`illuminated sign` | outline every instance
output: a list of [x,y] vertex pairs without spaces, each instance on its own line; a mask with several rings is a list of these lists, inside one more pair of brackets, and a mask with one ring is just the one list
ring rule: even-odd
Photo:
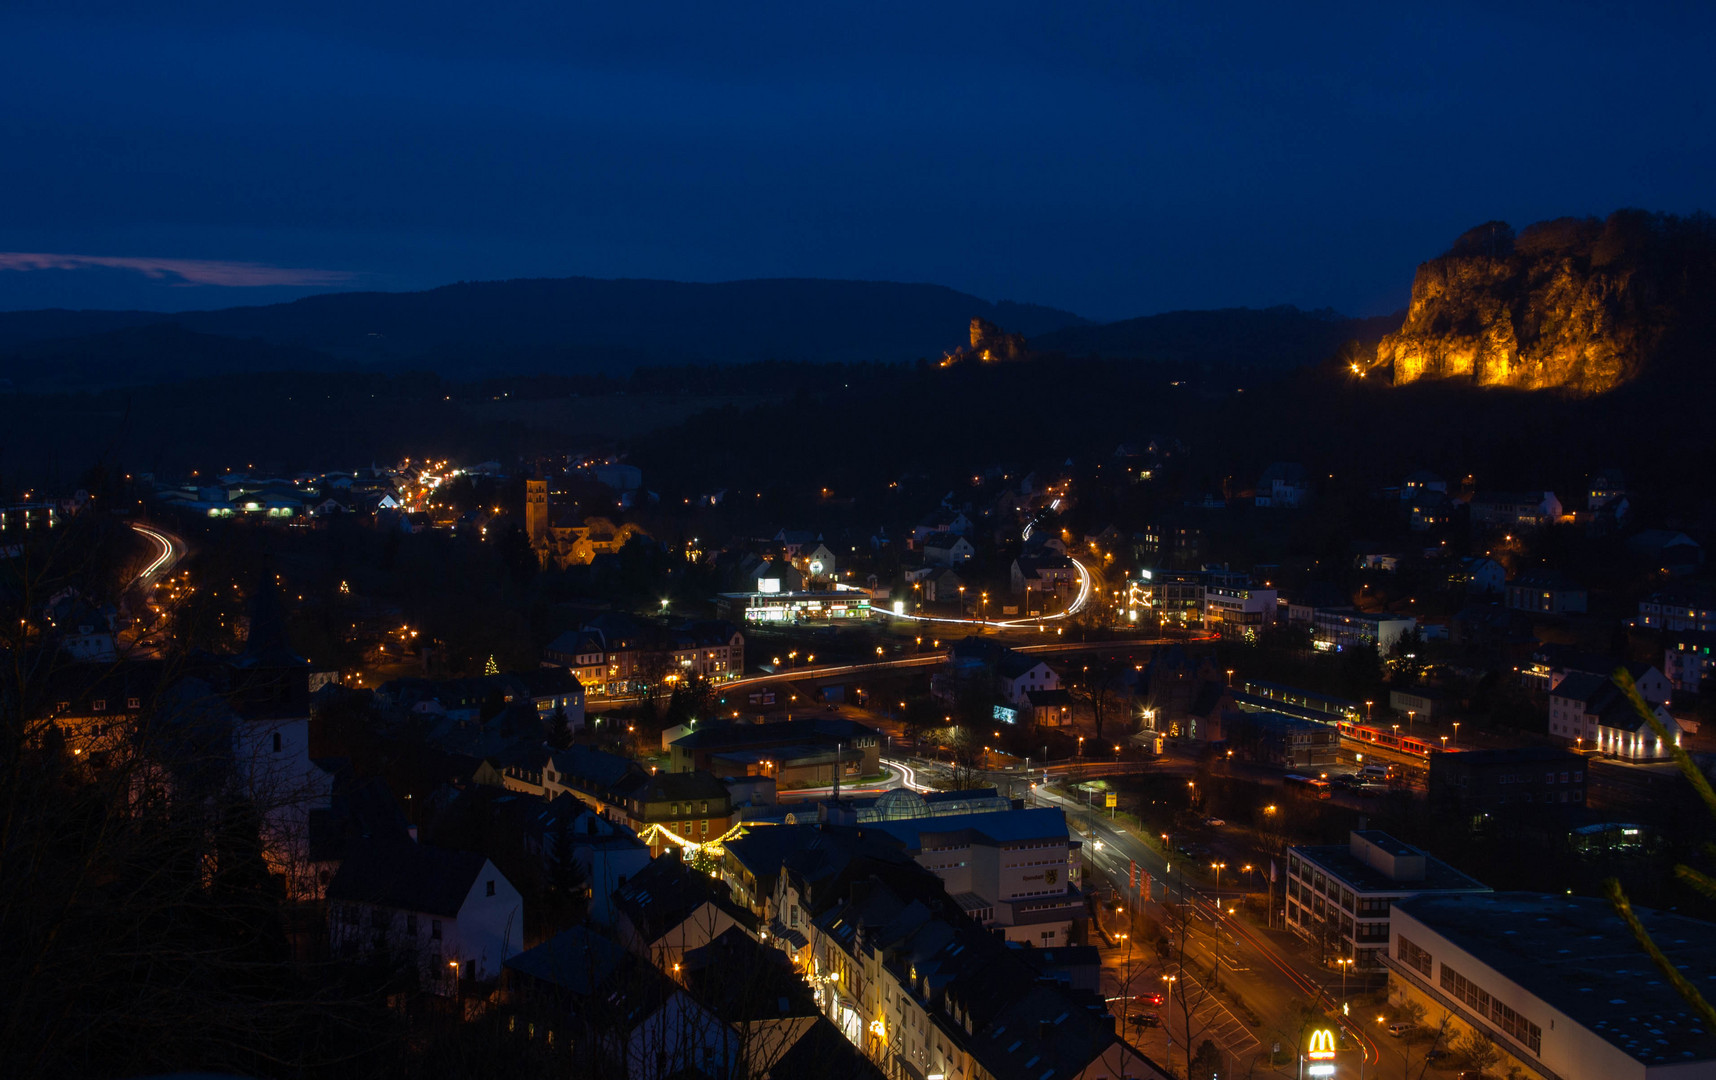
[[905,602],[902,600],[895,600],[892,604],[892,610],[894,615],[903,615],[905,612]]
[[822,561],[817,561],[812,561],[809,565],[809,570],[814,574],[822,573],[823,567]]
[[1017,720],[1017,710],[1007,706],[997,705],[992,708],[992,719],[1014,725]]
[[1336,1038],[1333,1030],[1324,1028],[1316,1030],[1311,1033],[1306,1057],[1310,1060],[1333,1060],[1336,1056]]
[[763,578],[757,580],[757,588],[760,593],[780,593],[781,580],[777,578]]
[[1117,793],[1113,792],[1108,792],[1105,797],[1105,806],[1108,808],[1115,808],[1117,805]]

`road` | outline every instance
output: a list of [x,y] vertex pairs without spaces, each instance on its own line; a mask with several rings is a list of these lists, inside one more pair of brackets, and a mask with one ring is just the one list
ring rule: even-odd
[[[1039,787],[1033,795],[1042,804],[1062,806],[1071,821],[1089,820],[1088,866],[1124,887],[1133,862],[1152,879],[1151,902],[1136,904],[1170,934],[1174,947],[1169,958],[1158,962],[1152,952],[1148,968],[1126,972],[1133,984],[1124,987],[1110,964],[1111,984],[1117,996],[1172,986],[1172,1002],[1158,1009],[1179,1056],[1205,1038],[1213,1038],[1246,1069],[1257,1059],[1257,1075],[1268,1075],[1267,1053],[1276,1043],[1290,1051],[1300,1040],[1298,1008],[1318,998],[1335,1008],[1342,993],[1340,977],[1302,958],[1284,932],[1263,930],[1227,911],[1237,907],[1244,888],[1210,889],[1186,878],[1184,861],[1178,866],[1121,824],[1107,820],[1071,799]],[[1378,1069],[1379,1046],[1357,1023],[1357,1016],[1350,1021],[1352,1050],[1343,1053],[1337,1077],[1403,1077],[1407,1059],[1394,1055],[1400,1071],[1391,1070],[1386,1059]],[[1171,897],[1185,910],[1184,957],[1200,966],[1194,971],[1181,964],[1179,922],[1160,902]],[[1213,993],[1200,981],[1211,966],[1220,968],[1222,983],[1244,1003],[1243,1008],[1226,995]],[[1111,936],[1143,926],[1123,913],[1107,917],[1116,924]],[[1287,1074],[1296,1075],[1296,1061]],[[1139,985],[1140,976],[1151,985]]]
[[159,546],[159,553],[134,578],[130,584],[146,589],[169,571],[184,556],[186,549],[183,541],[174,535],[152,526],[132,521],[130,528]]

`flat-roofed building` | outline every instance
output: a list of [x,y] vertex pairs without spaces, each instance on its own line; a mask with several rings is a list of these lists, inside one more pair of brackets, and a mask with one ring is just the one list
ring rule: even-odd
[[964,815],[877,820],[864,828],[881,831],[900,841],[909,856],[941,879],[947,891],[970,917],[988,926],[1001,928],[1005,939],[1043,947],[1083,944],[1083,923],[1086,913],[1084,894],[1079,884],[1082,874],[1082,842],[1071,835],[1063,811],[1053,806]]
[[1385,654],[1403,635],[1416,628],[1416,619],[1410,616],[1398,616],[1381,613],[1368,613],[1349,608],[1319,609],[1313,612],[1313,643],[1316,648],[1327,651],[1344,651],[1349,648],[1373,646]]
[[1355,970],[1380,970],[1389,942],[1390,904],[1397,900],[1427,893],[1488,893],[1488,887],[1428,854],[1378,830],[1354,830],[1348,844],[1289,847],[1286,905],[1288,927],[1300,936],[1320,944],[1332,958],[1352,959]]
[[[1499,1076],[1513,1066],[1545,1080],[1703,1080],[1716,1077],[1716,1036],[1664,978],[1607,901],[1536,893],[1495,893],[1478,895],[1413,897],[1394,904],[1388,965],[1390,1000],[1420,1004],[1430,1018],[1450,1015],[1456,1034],[1471,1029],[1488,1036],[1507,1058],[1490,1072]],[[1671,964],[1696,987],[1716,982],[1716,925],[1672,914],[1633,909]]]

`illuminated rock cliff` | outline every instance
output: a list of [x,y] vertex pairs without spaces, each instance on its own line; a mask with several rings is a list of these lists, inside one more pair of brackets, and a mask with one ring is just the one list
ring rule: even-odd
[[1491,222],[1465,233],[1448,253],[1418,267],[1406,323],[1377,346],[1376,366],[1391,372],[1396,385],[1424,379],[1458,380],[1476,385],[1558,390],[1583,395],[1603,393],[1638,377],[1653,360],[1664,338],[1693,306],[1707,309],[1712,293],[1716,230],[1703,214],[1686,219],[1620,210],[1606,219],[1560,219],[1528,226],[1517,237],[1506,223]]

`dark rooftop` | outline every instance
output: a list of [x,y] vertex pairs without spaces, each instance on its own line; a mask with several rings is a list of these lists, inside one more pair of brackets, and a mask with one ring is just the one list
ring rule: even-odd
[[[1661,975],[1607,901],[1536,893],[1496,893],[1485,895],[1415,897],[1397,902],[1395,906],[1641,1062],[1650,1064],[1716,1060],[1716,1038]],[[1708,997],[1716,992],[1716,924],[1645,909],[1634,909],[1656,943],[1684,976]]]

